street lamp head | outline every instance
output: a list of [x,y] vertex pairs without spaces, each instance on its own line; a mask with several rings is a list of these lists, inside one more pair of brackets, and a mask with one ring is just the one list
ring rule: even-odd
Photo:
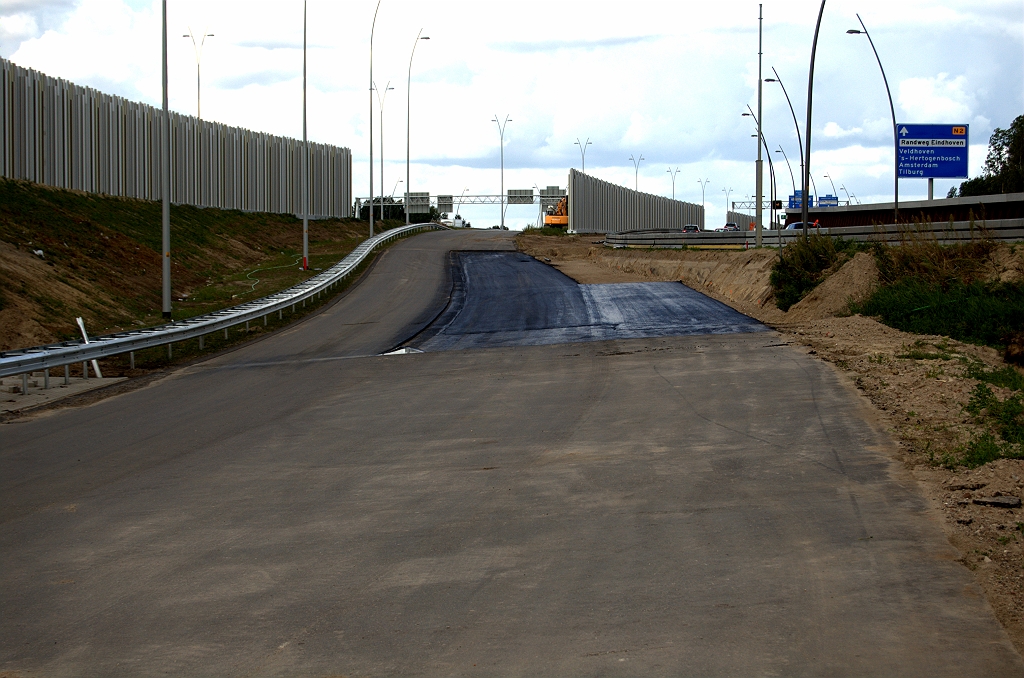
[[848,34],[861,34],[863,31],[856,29],[850,29],[845,32]]
[[423,40],[428,40],[431,38],[428,36],[421,36],[420,39]]
[[748,117],[752,114],[748,113],[742,113],[741,116],[746,117]]
[[766,77],[765,82],[776,82],[778,81],[774,78],[767,78]]

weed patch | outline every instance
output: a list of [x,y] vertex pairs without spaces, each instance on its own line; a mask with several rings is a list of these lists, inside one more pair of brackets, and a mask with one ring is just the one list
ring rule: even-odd
[[777,307],[785,312],[810,292],[863,246],[851,241],[812,233],[805,239],[800,239],[783,249],[770,274],[770,281]]
[[1018,284],[951,281],[944,284],[920,278],[902,278],[895,282],[879,288],[864,303],[851,305],[852,312],[878,317],[887,325],[911,333],[941,335],[964,341],[998,347],[1003,347],[1007,336],[1024,328],[1024,285]]

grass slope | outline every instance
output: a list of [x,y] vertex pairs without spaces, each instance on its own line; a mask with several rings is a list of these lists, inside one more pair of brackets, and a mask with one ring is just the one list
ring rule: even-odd
[[[74,318],[82,315],[92,334],[161,323],[161,207],[159,203],[54,189],[27,182],[0,180],[0,350],[28,346],[75,336]],[[174,318],[189,317],[267,295],[296,283],[339,260],[368,235],[367,224],[351,220],[326,220],[309,222],[311,272],[298,269],[302,238],[301,220],[289,215],[171,206]]]

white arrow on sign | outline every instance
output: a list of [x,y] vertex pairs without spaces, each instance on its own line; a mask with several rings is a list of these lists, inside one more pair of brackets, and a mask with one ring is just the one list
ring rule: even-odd
[[908,134],[908,129],[907,131],[906,127],[902,127],[900,131],[900,135],[904,136]]

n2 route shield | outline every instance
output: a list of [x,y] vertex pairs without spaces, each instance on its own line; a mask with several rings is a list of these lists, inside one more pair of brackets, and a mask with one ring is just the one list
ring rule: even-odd
[[899,124],[897,128],[898,144],[898,176],[902,178],[968,178],[969,124]]

